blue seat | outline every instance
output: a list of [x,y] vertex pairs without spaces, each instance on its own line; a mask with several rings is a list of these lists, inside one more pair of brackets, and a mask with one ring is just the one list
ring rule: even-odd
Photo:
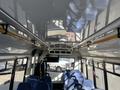
[[49,85],[45,82],[39,82],[36,86],[34,90],[50,90],[50,89]]
[[31,75],[27,78],[30,79],[39,79],[39,77],[37,76]]
[[45,81],[48,82],[52,82],[52,81],[50,76],[44,76]]
[[32,90],[31,85],[28,83],[20,83],[18,86],[17,90]]
[[[34,76],[29,76],[27,79],[27,83],[29,83],[31,85],[32,89],[33,90],[51,90],[50,87],[50,86],[47,81],[47,78],[45,78],[39,79],[38,77]],[[50,79],[49,77],[49,79],[48,82]]]
[[32,90],[35,90],[35,88],[39,82],[38,77],[32,75],[28,77],[26,82],[30,84],[32,88]]
[[44,79],[47,84],[48,82],[48,84],[50,88],[50,90],[54,89],[53,88],[52,81],[50,76],[44,76]]

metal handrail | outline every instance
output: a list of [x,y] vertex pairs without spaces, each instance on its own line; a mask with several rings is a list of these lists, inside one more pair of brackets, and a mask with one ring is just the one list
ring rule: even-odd
[[19,22],[12,17],[6,12],[1,8],[0,9],[0,19],[1,19],[8,24],[9,24],[16,28],[16,30],[21,31],[28,35],[32,38],[35,38],[38,42],[46,47],[49,47],[49,45],[43,41],[37,36],[31,32],[28,28],[25,27]]
[[74,48],[78,46],[82,45],[87,42],[93,39],[93,38],[98,36],[108,31],[113,29],[118,30],[114,28],[116,28],[119,27],[120,23],[120,17],[118,18],[114,21],[101,29],[88,37],[88,38],[85,39],[78,44],[76,44],[71,48]]

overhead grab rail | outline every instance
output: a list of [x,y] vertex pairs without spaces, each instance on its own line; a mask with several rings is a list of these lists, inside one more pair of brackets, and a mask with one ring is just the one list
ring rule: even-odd
[[99,58],[103,58],[104,59],[105,58],[111,60],[109,59],[114,60],[119,60],[120,58],[120,57],[116,57],[108,56],[110,57],[106,56],[100,55],[102,56],[98,55],[83,55],[83,57],[88,57]]
[[23,32],[28,35],[32,38],[36,38],[34,39],[38,41],[38,42],[46,47],[49,47],[47,43],[43,42],[39,37],[34,34],[27,28],[23,26],[23,25],[13,18],[1,8],[0,9],[0,19],[7,23],[8,24],[9,24],[16,28],[16,30],[18,30],[22,32]]
[[24,40],[25,42],[31,44],[35,44],[31,41],[32,40],[19,34],[8,30],[6,31],[1,25],[0,27],[0,31],[3,35],[4,34],[11,36],[20,40]]
[[30,56],[30,54],[28,53],[0,53],[0,56],[4,56],[2,55],[8,56],[12,56],[10,55],[17,56]]
[[30,57],[31,54],[27,53],[0,53],[0,62],[9,60],[13,59],[12,60],[15,58],[21,58],[19,59],[26,57]]
[[97,44],[108,41],[116,39],[118,39],[117,34],[115,34],[113,35],[107,36],[104,38],[98,40],[92,43],[93,44]]
[[[13,61],[17,58],[15,57],[11,58],[0,59],[0,62],[11,61]],[[19,59],[21,59],[29,57],[30,56],[24,56],[20,57],[16,57]]]
[[111,57],[107,56],[100,55],[102,56],[96,55],[83,55],[83,59],[84,57],[87,58],[85,57],[97,58],[96,60],[96,62],[99,57],[99,62],[103,61],[105,59],[106,62],[113,63],[117,63],[115,64],[119,63],[120,57],[112,57],[110,56]]
[[[101,29],[88,37],[89,38],[84,39],[81,43],[77,44],[76,44],[71,48],[75,48],[79,46],[83,46],[89,41],[93,40],[94,38],[99,36],[100,35],[101,35],[110,30],[114,30],[112,29],[117,30],[119,29],[117,29],[120,25],[120,17],[114,21]],[[118,35],[114,36],[115,37]],[[119,38],[119,37],[118,36],[118,38]]]
[[113,35],[106,36],[97,40],[96,40],[92,42],[93,41],[89,41],[85,44],[81,46],[84,47],[88,46],[89,47],[91,45],[103,43],[109,41],[113,40],[118,39],[118,38],[117,34],[113,34]]

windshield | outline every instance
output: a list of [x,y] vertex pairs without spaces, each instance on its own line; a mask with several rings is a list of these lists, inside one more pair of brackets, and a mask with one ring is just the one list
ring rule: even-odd
[[59,58],[59,62],[50,62],[47,64],[48,66],[47,65],[48,71],[49,72],[52,79],[52,81],[61,81],[62,77],[64,71],[69,69],[70,70],[74,69],[73,68],[72,62],[73,64],[74,62],[74,58]]

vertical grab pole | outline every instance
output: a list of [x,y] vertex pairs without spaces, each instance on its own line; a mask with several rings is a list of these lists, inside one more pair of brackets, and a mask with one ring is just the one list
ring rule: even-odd
[[28,61],[27,72],[26,73],[27,75],[31,75],[32,62],[32,56],[28,57],[29,60]]
[[7,68],[8,60],[7,62],[6,60],[5,67],[5,71]]
[[107,63],[103,62],[103,66],[104,78],[105,86],[105,90],[108,90],[108,82],[106,69],[106,64]]
[[25,82],[25,78],[27,71],[28,61],[28,57],[25,59],[27,59],[25,67],[24,75],[23,82]]
[[92,60],[93,70],[93,79],[95,88],[97,88],[96,81],[95,69],[94,60]]
[[24,62],[24,57],[22,60],[22,67]]
[[83,63],[81,58],[81,71],[83,74]]
[[16,60],[15,58],[14,63],[12,71],[10,84],[9,89],[9,90],[13,90],[14,80],[16,68],[17,62],[17,58]]
[[88,80],[88,69],[87,58],[86,61],[86,77]]
[[80,57],[79,60],[79,65],[78,63],[79,67],[79,71],[80,69]]
[[115,74],[115,65],[113,64],[112,63],[113,67],[113,71]]

